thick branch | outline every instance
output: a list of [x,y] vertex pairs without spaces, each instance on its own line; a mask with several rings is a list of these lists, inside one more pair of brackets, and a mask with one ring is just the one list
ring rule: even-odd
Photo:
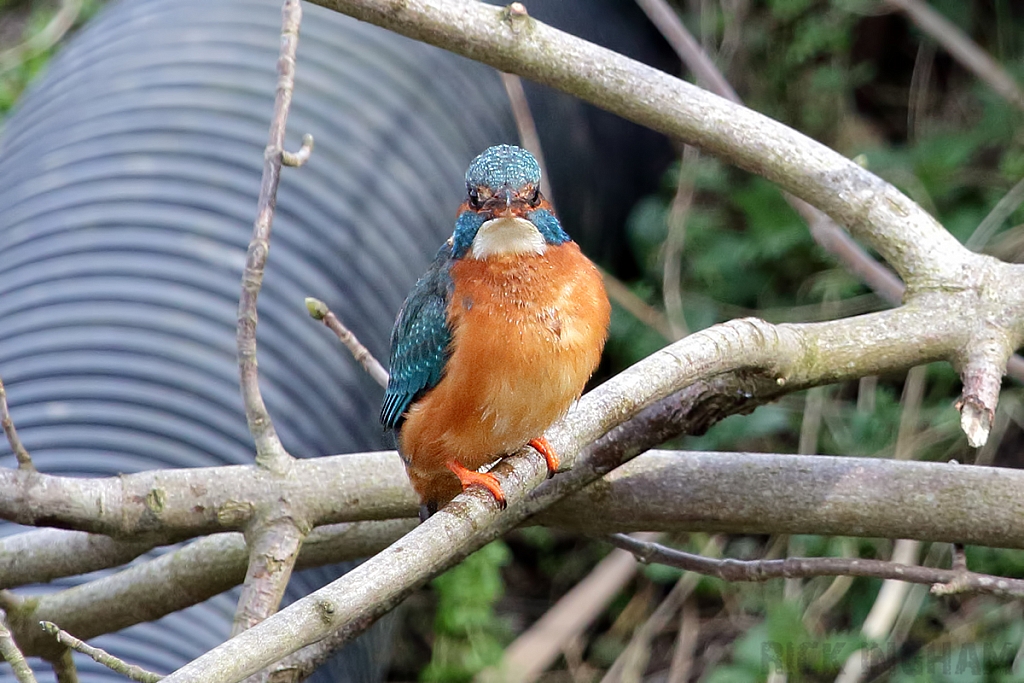
[[[1024,471],[923,462],[902,462],[877,459],[767,454],[652,451],[640,456],[529,521],[596,535],[640,530],[725,532],[759,534],[818,534],[915,539],[1024,549],[1024,528],[1018,522],[1024,515]],[[34,627],[39,618],[53,620],[82,637],[89,638],[175,611],[237,585],[245,575],[247,552],[239,534],[219,534],[108,577],[43,597],[23,608],[11,607],[18,638],[32,655],[49,642]],[[408,506],[411,518],[320,527],[309,536],[298,559],[300,568],[367,556],[387,546],[414,526],[415,504]],[[716,394],[695,398],[690,423],[699,430],[729,397]],[[394,454],[379,453],[376,463],[387,463]]]
[[383,519],[415,515],[417,500],[407,484],[401,460],[396,456],[383,462],[363,453],[296,461],[286,474],[280,476],[252,466],[156,470],[115,477],[89,479],[57,476],[14,470],[0,470],[0,489],[8,493],[0,498],[0,518],[26,525],[49,526],[99,533],[130,540],[133,544],[156,540],[165,544],[212,532],[243,530],[253,518],[260,504],[286,498],[296,510],[295,514],[313,525],[351,521],[355,509],[361,519]]
[[[144,563],[135,565],[121,572],[23,603],[14,601],[4,606],[9,610],[14,632],[27,653],[51,657],[56,654],[55,643],[37,628],[39,620],[52,621],[86,640],[136,624],[153,620],[200,602],[240,584],[245,577],[249,553],[241,533],[213,535]],[[300,569],[367,557],[387,546],[415,525],[415,518],[325,526],[313,531],[304,543],[296,565]]]
[[[961,341],[962,330],[941,321],[950,319],[949,311],[907,305],[902,308],[846,320],[800,325],[772,325],[749,318],[705,329],[656,353],[584,396],[570,416],[547,431],[547,439],[572,469],[536,488],[546,477],[546,466],[531,449],[502,461],[494,470],[509,500],[509,509],[502,513],[486,493],[472,488],[391,547],[349,573],[175,672],[166,680],[178,683],[238,681],[304,646],[345,628],[354,634],[393,607],[418,586],[535,513],[636,455],[628,451],[617,459],[600,452],[576,460],[583,449],[617,425],[637,414],[642,408],[703,377],[745,368],[760,369],[791,389],[878,373],[894,366],[905,367],[947,356]],[[906,318],[898,328],[891,327],[894,318]]]
[[300,551],[305,535],[296,523],[286,515],[279,515],[268,523],[257,525],[246,533],[250,537],[248,566],[232,628],[232,635],[236,635],[276,612],[285,591]]

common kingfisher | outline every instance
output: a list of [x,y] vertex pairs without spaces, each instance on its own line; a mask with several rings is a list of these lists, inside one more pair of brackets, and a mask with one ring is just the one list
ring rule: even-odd
[[397,432],[398,447],[413,486],[422,499],[421,518],[426,518],[468,486],[483,485],[503,507],[506,498],[495,475],[476,470],[529,444],[545,456],[550,474],[558,470],[558,457],[542,435],[550,425],[567,412],[598,365],[607,334],[611,310],[599,271],[564,231],[551,206],[540,191],[541,171],[533,155],[517,146],[491,146],[472,161],[466,173],[467,197],[458,210],[453,232],[401,307],[391,337],[390,376],[381,413],[382,425]]

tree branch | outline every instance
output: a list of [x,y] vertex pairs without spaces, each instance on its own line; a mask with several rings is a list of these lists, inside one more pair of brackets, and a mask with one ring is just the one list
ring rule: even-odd
[[920,0],[885,0],[890,5],[901,10],[925,33],[933,38],[959,62],[1000,95],[1016,107],[1024,111],[1024,92],[1004,68],[974,42],[952,22]]
[[248,248],[238,309],[237,330],[237,348],[241,389],[248,425],[255,442],[257,464],[272,471],[284,473],[293,458],[285,450],[276,433],[259,388],[256,340],[256,330],[258,318],[257,303],[269,250],[271,231],[282,164],[286,123],[294,88],[296,52],[301,11],[300,0],[286,0],[282,10],[281,50],[279,55],[277,88],[268,141],[264,155],[264,164],[252,238]]
[[0,378],[0,427],[2,427],[12,451],[15,455],[20,470],[29,471],[36,471],[30,455],[25,448],[18,435],[12,419],[10,415],[7,401],[5,388]]
[[[501,461],[494,470],[506,493],[509,508],[501,513],[492,497],[476,489],[469,490],[395,544],[346,575],[180,669],[166,679],[175,683],[236,681],[341,628],[355,635],[433,576],[522,521],[637,455],[633,452],[611,454],[593,449],[579,459],[586,446],[652,403],[701,378],[744,368],[761,370],[792,390],[816,384],[875,374],[891,366],[907,367],[940,358],[959,346],[964,331],[949,321],[954,317],[947,308],[936,310],[908,304],[900,308],[846,320],[798,325],[771,325],[755,319],[738,320],[703,330],[656,353],[584,396],[566,420],[555,424],[545,436],[571,469],[546,482],[546,464],[530,449]],[[936,294],[954,300],[974,296],[956,292]],[[906,324],[891,327],[896,318]]]
[[771,119],[710,94],[682,80],[555,29],[526,16],[512,15],[503,9],[472,0],[316,0],[318,4],[525,77],[570,93],[618,115],[679,139],[764,177],[816,206],[876,248],[915,292],[963,282],[962,265],[976,263],[979,257],[966,250],[927,213],[886,182],[832,150]]
[[56,639],[58,643],[82,653],[112,670],[140,683],[158,683],[163,677],[135,665],[131,665],[101,649],[91,646],[60,628],[52,622],[44,621],[40,623],[43,631]]
[[852,576],[878,578],[932,585],[935,593],[944,594],[946,584],[956,582],[960,592],[984,593],[1016,598],[1024,597],[1024,580],[981,574],[964,570],[944,569],[879,560],[837,557],[742,561],[733,559],[714,559],[677,550],[658,544],[634,539],[624,534],[615,534],[605,538],[615,546],[630,551],[642,562],[663,564],[729,581],[765,581],[776,578],[808,578],[820,576]]
[[6,623],[6,613],[0,608],[0,657],[9,664],[18,683],[38,683]]
[[[593,535],[644,530],[675,532],[699,531],[756,534],[816,534],[915,539],[1024,549],[1024,528],[1018,522],[1024,515],[1024,471],[926,462],[898,462],[884,459],[770,454],[649,451],[528,521]],[[87,639],[187,607],[238,584],[245,577],[246,549],[240,534],[218,534],[112,575],[10,608],[15,633],[29,655],[53,643],[35,628],[40,619],[51,620]],[[313,530],[300,552],[298,567],[314,566],[368,556],[389,545],[415,526],[415,499],[409,506],[409,518],[328,526]],[[698,432],[724,398],[710,391],[688,396],[693,402],[690,423]],[[376,463],[391,461],[393,453],[379,453]],[[623,442],[612,442],[606,449],[619,448]],[[750,388],[737,388],[739,396]],[[676,410],[687,412],[680,402]]]
[[389,375],[381,364],[359,340],[321,300],[309,297],[304,300],[310,316],[323,322],[325,326],[335,333],[339,340],[350,352],[354,358],[374,380],[382,387],[387,387]]
[[[247,547],[241,533],[213,535],[125,570],[80,585],[23,602],[8,593],[0,592],[0,605],[9,611],[13,629],[26,653],[51,658],[59,654],[55,643],[38,628],[38,621],[52,621],[86,639],[156,619],[200,602],[240,584],[245,578],[248,559]],[[296,566],[300,569],[362,558],[376,553],[415,526],[415,517],[405,519],[324,526],[314,530],[303,545]]]
[[209,533],[243,530],[254,520],[260,505],[270,504],[279,497],[289,499],[294,515],[312,525],[352,521],[353,510],[362,519],[384,519],[414,515],[418,500],[408,486],[401,460],[396,455],[382,460],[370,454],[349,454],[322,458],[296,460],[288,472],[280,476],[254,466],[233,466],[145,471],[118,477],[90,478],[64,477],[17,470],[0,470],[0,489],[9,494],[0,497],[0,518],[20,524],[57,527],[103,534],[141,544],[154,541],[166,544]]

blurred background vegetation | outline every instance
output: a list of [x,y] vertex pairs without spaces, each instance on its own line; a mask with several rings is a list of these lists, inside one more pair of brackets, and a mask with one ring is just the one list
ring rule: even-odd
[[[836,149],[898,186],[965,243],[1024,174],[1022,111],[987,88],[902,14],[875,0],[676,0],[675,7],[746,103]],[[747,586],[685,576],[673,569],[647,566],[609,592],[573,597],[600,616],[570,639],[545,681],[597,681],[612,669],[611,680],[730,682],[836,681],[847,655],[869,645],[878,653],[861,680],[922,681],[1024,681],[1024,611],[1019,604],[988,597],[935,598],[922,585],[880,598],[880,580],[828,578]],[[774,322],[819,320],[883,309],[886,305],[814,243],[807,228],[772,184],[703,156],[689,155],[665,176],[661,191],[636,205],[626,226],[633,264],[616,275],[634,296],[632,313],[616,304],[603,373],[606,377],[666,344],[672,337],[739,316],[755,315]],[[937,364],[902,375],[872,378],[797,394],[673,444],[686,449],[792,452],[970,462],[1020,468],[1024,426],[1020,387],[1007,382],[990,445],[976,454],[965,444],[953,406],[959,382],[950,366]],[[469,681],[501,658],[503,651],[596,567],[610,547],[598,540],[532,527],[490,545],[410,599],[393,654],[390,680]],[[100,6],[100,1],[18,2],[0,2],[0,112],[6,113],[60,44]],[[1024,4],[1018,0],[929,0],[1015,77],[1024,83]],[[720,537],[685,533],[661,540],[684,549],[747,559],[790,555],[891,557],[893,541],[814,537]],[[1024,211],[1017,207],[1007,220],[973,238],[978,249],[1007,260],[1024,261]],[[1024,552],[968,547],[969,565],[976,571],[1024,577]],[[949,563],[948,546],[923,544],[908,549],[918,562]],[[882,599],[894,615],[880,632],[868,616]],[[693,200],[684,212],[675,200],[680,187],[692,187]],[[666,270],[681,283],[677,291],[665,292]],[[671,223],[680,247],[666,248]]]

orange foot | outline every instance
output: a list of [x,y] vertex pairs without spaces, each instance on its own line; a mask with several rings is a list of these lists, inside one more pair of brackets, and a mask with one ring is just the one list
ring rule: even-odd
[[507,505],[504,493],[497,479],[493,474],[487,473],[482,473],[468,469],[456,460],[453,459],[446,462],[446,466],[457,476],[461,483],[464,490],[475,484],[482,486],[491,492],[501,508],[504,509]]
[[560,463],[557,455],[554,450],[545,437],[540,437],[529,442],[529,445],[535,449],[545,457],[550,478],[557,472]]

